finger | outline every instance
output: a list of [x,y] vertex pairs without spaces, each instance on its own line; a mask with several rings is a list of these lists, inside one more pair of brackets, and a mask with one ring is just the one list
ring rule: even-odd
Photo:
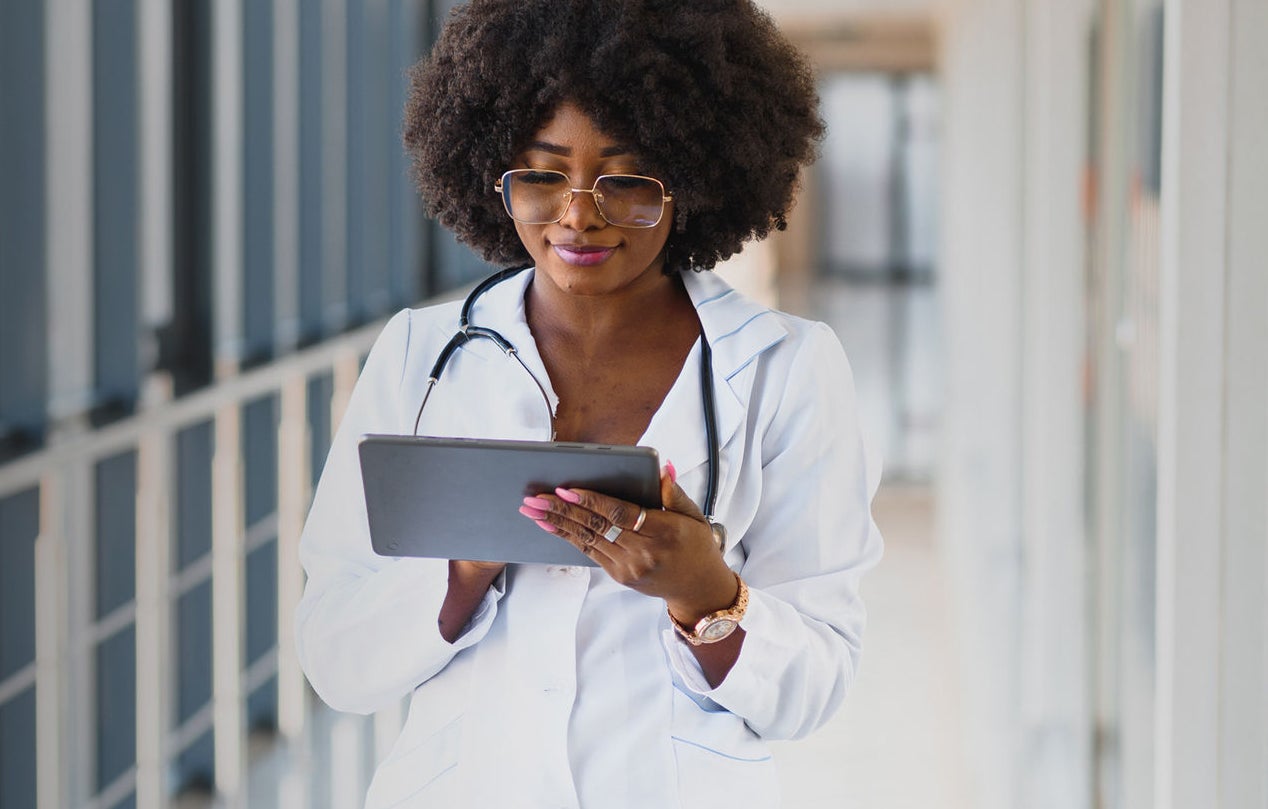
[[670,469],[662,474],[660,482],[662,501],[666,510],[683,514],[699,520],[704,520],[704,514],[697,505],[676,482],[676,477]]
[[588,526],[568,520],[557,515],[553,515],[556,521],[549,523],[553,533],[568,542],[609,571],[613,570],[623,557],[625,550],[616,543],[593,531]]
[[525,497],[519,512],[532,520],[543,530],[560,536],[584,552],[593,547],[599,549],[605,557],[614,558],[620,554],[606,549],[614,543],[604,535],[614,526],[608,519],[597,513],[570,503],[556,496],[545,495],[538,497]]
[[[566,504],[563,514],[571,519],[588,524],[599,533],[606,531],[608,526],[615,525],[629,531],[637,521],[641,506],[587,489],[574,489],[556,488],[555,495]],[[591,519],[583,514],[578,514],[579,509],[598,516],[599,520]]]

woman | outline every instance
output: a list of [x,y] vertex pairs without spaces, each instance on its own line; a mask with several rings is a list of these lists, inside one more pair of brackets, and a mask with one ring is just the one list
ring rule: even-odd
[[[471,322],[501,332],[518,350],[516,363],[489,340],[472,340],[454,351],[440,384],[428,385],[429,369],[459,325],[457,304],[401,312],[390,321],[372,350],[332,447],[300,548],[309,579],[297,619],[300,659],[316,691],[336,709],[369,713],[410,694],[410,711],[400,738],[374,776],[368,807],[769,807],[779,805],[775,772],[763,740],[802,737],[832,716],[856,674],[864,619],[858,579],[880,557],[881,541],[868,512],[877,477],[860,440],[848,364],[831,330],[749,302],[706,270],[783,223],[801,169],[822,132],[810,70],[749,0],[476,0],[454,12],[431,55],[414,70],[405,135],[428,211],[493,262],[530,268],[492,286],[472,305]],[[561,489],[525,499],[520,513],[599,564],[590,568],[376,557],[370,549],[355,446],[359,435],[374,432],[649,445],[668,461],[661,482],[665,509],[651,513],[594,492]],[[712,389],[719,460],[710,464],[701,395]],[[707,500],[726,530],[721,550],[700,506]],[[716,498],[706,498],[711,469],[717,478]]]

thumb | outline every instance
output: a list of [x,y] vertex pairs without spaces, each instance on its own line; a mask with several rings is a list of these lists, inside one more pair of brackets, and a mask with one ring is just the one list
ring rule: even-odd
[[703,521],[704,516],[697,505],[676,482],[676,473],[671,463],[662,470],[660,482],[662,505],[667,510],[683,514]]

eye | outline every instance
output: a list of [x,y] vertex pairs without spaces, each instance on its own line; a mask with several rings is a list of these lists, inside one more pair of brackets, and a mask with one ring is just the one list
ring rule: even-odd
[[517,174],[516,179],[520,182],[532,185],[559,185],[567,183],[567,178],[559,172],[551,171],[542,171],[526,170],[521,173]]

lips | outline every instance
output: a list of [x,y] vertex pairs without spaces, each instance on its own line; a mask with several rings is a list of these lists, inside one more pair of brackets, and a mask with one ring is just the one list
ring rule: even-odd
[[604,262],[615,252],[616,248],[596,245],[568,244],[552,244],[552,248],[563,261],[573,266],[593,266]]

